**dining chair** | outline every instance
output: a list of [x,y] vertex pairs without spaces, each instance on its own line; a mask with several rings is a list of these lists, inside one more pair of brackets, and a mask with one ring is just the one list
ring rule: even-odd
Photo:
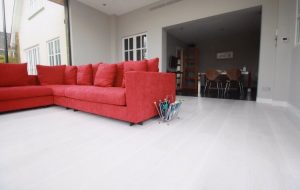
[[218,71],[213,69],[209,69],[206,73],[206,81],[204,91],[204,93],[205,95],[207,88],[209,91],[212,85],[212,83],[215,83],[217,87],[218,92],[218,96],[219,96],[219,92],[221,88],[222,90],[222,84],[219,79],[219,75],[220,75]]
[[228,79],[226,82],[224,93],[224,97],[226,94],[231,89],[231,85],[235,83],[236,84],[238,85],[240,93],[240,95],[243,95],[244,91],[243,88],[244,90],[243,84],[241,80],[241,73],[240,69],[230,69],[226,71],[226,72]]

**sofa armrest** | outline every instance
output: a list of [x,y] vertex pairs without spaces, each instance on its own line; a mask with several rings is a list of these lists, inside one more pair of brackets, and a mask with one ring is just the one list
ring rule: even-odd
[[168,96],[174,97],[174,102],[176,97],[176,81],[175,74],[168,73],[146,72],[126,72],[125,75],[126,97],[126,102],[128,109],[128,118],[134,123],[138,123],[144,121],[153,117],[157,115],[157,111],[154,105],[154,102],[160,100],[164,99]]

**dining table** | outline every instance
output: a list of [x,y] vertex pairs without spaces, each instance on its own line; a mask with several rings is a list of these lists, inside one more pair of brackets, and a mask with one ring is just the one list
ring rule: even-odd
[[[241,70],[241,79],[243,83],[243,86],[248,89],[250,88],[251,90],[252,84],[252,80],[251,71],[249,71]],[[221,76],[225,81],[227,78],[227,74],[226,70],[217,70]],[[201,78],[203,78],[205,82],[206,80],[206,73],[204,72],[200,72],[198,76],[199,76],[199,80],[201,83]]]

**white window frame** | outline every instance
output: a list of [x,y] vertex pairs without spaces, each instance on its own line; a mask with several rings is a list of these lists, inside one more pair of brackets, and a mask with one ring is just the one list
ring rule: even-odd
[[61,61],[61,52],[60,39],[59,37],[48,41],[47,43],[48,55],[48,62],[50,66],[57,66],[62,64]]
[[[132,60],[130,58],[130,53],[133,53],[133,57],[132,61],[137,61],[138,59],[138,52],[140,52],[140,60],[147,59],[148,49],[148,38],[147,33],[142,33],[138,34],[125,37],[122,38],[122,57],[123,61],[126,61],[126,57],[125,54],[128,53],[128,60]],[[133,47],[134,48],[130,49],[130,39],[134,40],[133,41]],[[140,46],[138,49],[137,45],[137,41],[139,37],[140,42]],[[126,51],[125,44],[126,46],[125,40],[128,40],[128,47]],[[145,40],[143,43],[143,36],[145,36]],[[144,42],[144,47],[143,45]],[[144,52],[144,56],[143,54]]]
[[44,2],[45,4],[44,0],[28,0],[29,6],[29,19],[30,19],[36,15],[38,13],[44,8]]
[[296,6],[296,21],[295,36],[295,46],[299,46],[300,44],[300,0],[296,0],[297,5]]
[[27,65],[28,74],[31,75],[35,75],[37,74],[36,65],[39,65],[40,63],[40,50],[39,45],[35,45],[37,46],[34,46],[25,50],[26,55]]

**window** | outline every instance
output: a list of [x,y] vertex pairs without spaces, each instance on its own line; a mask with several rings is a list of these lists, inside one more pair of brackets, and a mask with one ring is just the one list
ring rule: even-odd
[[54,66],[61,65],[61,55],[60,46],[60,42],[59,38],[52,40],[48,42],[48,50],[49,64],[50,66]]
[[300,45],[300,0],[297,0],[297,11],[296,15],[297,13],[296,24],[296,35],[295,39],[296,39],[295,41],[296,45]]
[[29,4],[30,12],[31,15],[29,16],[31,16],[38,12],[43,8],[44,4],[44,0],[29,0]]
[[147,58],[147,34],[143,33],[145,34],[141,34],[123,38],[123,60],[127,61],[130,60],[136,61],[137,60],[143,60]]
[[28,66],[27,64],[28,69],[28,73],[31,75],[35,75],[37,74],[36,65],[41,63],[40,62],[39,47],[40,46],[35,46],[35,47],[30,48],[26,50],[26,55]]
[[[44,64],[49,65],[48,41],[54,39],[53,37],[59,38],[59,45],[60,55],[61,63],[72,64],[71,53],[69,25],[69,7],[66,0],[0,0],[0,63],[21,63],[28,62],[29,58],[32,53],[28,53],[30,48],[39,44],[39,61]],[[4,37],[7,37],[7,47],[5,42]],[[5,11],[5,20],[2,18]],[[53,56],[54,64],[59,57],[55,60]],[[5,7],[2,7],[2,3],[4,3]],[[3,30],[5,25],[6,31]],[[34,36],[39,33],[38,37]],[[56,52],[55,56],[59,56]],[[65,40],[66,36],[68,40]],[[44,28],[45,30],[40,30]]]

